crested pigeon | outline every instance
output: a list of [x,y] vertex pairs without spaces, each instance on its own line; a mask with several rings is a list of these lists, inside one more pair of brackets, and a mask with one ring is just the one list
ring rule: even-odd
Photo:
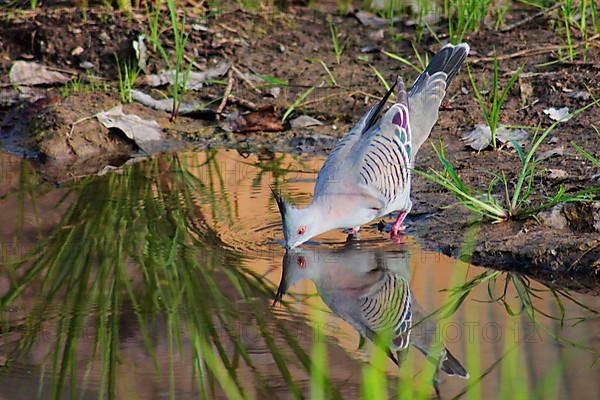
[[[405,354],[409,344],[415,347],[431,360],[430,353],[431,347],[436,338],[436,321],[421,308],[410,291],[409,282],[409,254],[375,249],[360,250],[356,248],[343,248],[327,253],[311,248],[286,251],[283,263],[283,274],[276,296],[275,303],[280,300],[293,284],[304,279],[309,279],[313,281],[320,296],[331,311],[350,324],[359,333],[362,343],[363,337],[375,342],[376,335],[386,332],[391,338],[386,349],[390,358],[397,364]],[[448,349],[442,346],[438,369],[448,374],[468,378],[469,374]]]
[[[351,228],[354,233],[364,224],[395,211],[401,211],[391,229],[391,236],[396,237],[403,228],[402,223],[412,206],[410,195],[411,169],[417,152],[429,135],[437,119],[440,105],[445,95],[447,86],[458,71],[469,52],[469,46],[465,43],[458,45],[447,44],[434,56],[424,72],[418,76],[407,95],[402,79],[398,78],[379,103],[372,107],[344,137],[340,139],[320,170],[316,181],[312,203],[305,208],[297,208],[288,203],[277,191],[273,191],[281,215],[286,248],[293,248],[320,234],[334,229]],[[385,104],[396,86],[398,87],[396,102],[381,116]]]

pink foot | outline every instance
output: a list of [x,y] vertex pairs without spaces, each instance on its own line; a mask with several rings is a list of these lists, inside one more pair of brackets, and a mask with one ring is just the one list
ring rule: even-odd
[[391,228],[390,235],[391,238],[397,237],[399,233],[404,231],[406,227],[402,225],[402,223],[406,217],[408,213],[406,211],[402,211],[394,223]]

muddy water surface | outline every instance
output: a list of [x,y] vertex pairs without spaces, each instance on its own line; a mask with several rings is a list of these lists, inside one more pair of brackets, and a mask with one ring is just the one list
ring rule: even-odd
[[[321,380],[311,376],[311,362],[325,362],[323,391],[330,397],[358,398],[361,391],[364,370],[376,348],[369,342],[359,349],[359,333],[352,302],[381,283],[384,276],[397,276],[409,285],[415,329],[411,344],[418,344],[417,330],[427,326],[426,335],[439,338],[471,375],[469,379],[439,374],[439,387],[442,398],[511,398],[511,389],[542,398],[600,398],[597,358],[600,351],[599,297],[555,291],[522,276],[475,267],[420,248],[419,239],[411,233],[418,220],[410,221],[404,244],[392,243],[376,224],[363,228],[358,239],[350,240],[341,231],[321,235],[294,254],[284,255],[279,215],[269,186],[276,187],[300,205],[310,202],[314,179],[323,159],[280,155],[262,160],[254,156],[245,157],[232,150],[168,155],[148,160],[104,176],[86,178],[58,188],[42,182],[26,162],[0,152],[0,302],[0,398],[219,398],[223,397],[272,398],[309,397]],[[389,394],[418,389],[424,375],[428,394],[435,391],[426,374],[432,364],[412,346],[399,367],[390,360],[385,364]],[[281,280],[285,291],[280,304],[272,305]],[[323,343],[327,360],[312,357]],[[467,245],[473,232],[464,232]],[[426,316],[429,324],[417,324]]]

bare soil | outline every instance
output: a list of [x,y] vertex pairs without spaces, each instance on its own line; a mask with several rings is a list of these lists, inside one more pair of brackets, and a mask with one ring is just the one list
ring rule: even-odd
[[[201,7],[186,9],[190,35],[186,50],[196,63],[194,69],[207,68],[227,59],[243,74],[269,75],[289,81],[278,93],[254,80],[250,83],[235,72],[221,79],[226,82],[232,78],[231,98],[217,120],[181,116],[171,123],[168,114],[135,104],[125,106],[125,111],[156,120],[169,135],[197,149],[223,145],[253,152],[292,152],[327,153],[334,144],[385,90],[369,66],[373,65],[390,82],[398,73],[411,83],[417,71],[380,53],[377,49],[385,49],[417,63],[411,43],[416,34],[413,27],[400,23],[393,38],[388,27],[377,29],[361,25],[355,17],[335,15],[335,7],[326,2],[315,9],[291,4],[283,9],[250,12],[233,9],[208,17]],[[101,127],[95,119],[74,123],[119,103],[115,52],[123,60],[133,56],[131,42],[148,29],[144,12],[128,15],[96,8],[89,9],[85,17],[79,8],[43,8],[38,11],[3,10],[0,15],[0,89],[4,102],[0,101],[1,136],[31,151],[49,180],[60,181],[102,170],[107,165],[119,165],[137,151],[135,144]],[[468,62],[480,86],[492,80],[491,56],[495,48],[500,61],[501,88],[523,64],[523,73],[509,94],[501,118],[504,124],[547,127],[553,122],[542,111],[550,107],[568,107],[572,111],[589,103],[586,92],[600,97],[600,41],[590,40],[586,58],[571,62],[557,60],[557,47],[565,44],[548,16],[542,16],[504,32],[487,29],[464,38],[473,48]],[[600,268],[600,210],[597,202],[585,205],[569,205],[556,212],[563,227],[550,226],[535,219],[495,224],[480,223],[475,244],[468,252],[472,263],[488,267],[517,270],[563,287],[597,291]],[[513,148],[476,152],[466,147],[459,137],[484,120],[464,68],[450,87],[431,139],[442,137],[447,157],[466,183],[485,191],[493,173],[515,176],[521,164]],[[557,154],[539,163],[532,191],[552,197],[562,185],[568,191],[599,186],[600,171],[571,147],[573,141],[597,158],[600,154],[600,108],[596,107],[560,124],[539,148],[539,153],[555,150]],[[454,197],[431,182],[415,176],[413,191],[413,225],[426,246],[456,257],[464,253],[465,233],[474,228],[470,212],[456,202]],[[15,106],[7,74],[13,62],[20,59],[32,60],[84,79],[90,75],[110,86],[108,92],[60,96],[60,87],[36,88],[37,100]],[[278,121],[293,101],[311,86],[318,86],[290,118],[302,113],[324,122],[322,126],[291,129],[287,120],[281,131],[269,132],[262,130],[233,133],[222,130],[224,120],[237,109],[244,114],[263,109],[250,120]],[[226,86],[213,84],[187,95],[187,99],[208,102],[223,95]],[[338,65],[332,47],[328,22],[334,23],[347,46]],[[417,169],[442,168],[430,146],[425,145],[417,158]],[[505,22],[505,27],[536,13],[534,9],[512,9]],[[417,47],[420,54],[435,52],[441,46],[427,33]],[[166,68],[160,56],[150,49],[149,74]],[[161,38],[167,51],[173,51],[171,31],[165,30]],[[332,85],[318,58],[330,67],[338,85]],[[442,20],[432,28],[444,33],[446,25]],[[140,85],[141,89],[159,98],[159,92]],[[79,66],[88,61],[94,67],[86,72]],[[582,51],[576,32],[574,41]],[[81,46],[84,52],[73,52]]]

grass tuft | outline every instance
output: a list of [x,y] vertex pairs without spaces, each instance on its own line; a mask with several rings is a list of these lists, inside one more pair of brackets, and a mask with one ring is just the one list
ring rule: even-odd
[[[590,202],[597,201],[600,197],[600,187],[594,187],[587,189],[568,193],[562,185],[553,197],[549,197],[537,195],[532,192],[532,184],[536,174],[537,162],[535,156],[537,149],[561,121],[556,121],[542,132],[537,131],[526,154],[517,142],[513,142],[521,163],[521,167],[514,183],[504,173],[495,176],[491,179],[485,192],[476,189],[465,184],[447,159],[445,155],[441,139],[438,147],[433,145],[434,150],[443,168],[442,171],[431,169],[429,173],[417,170],[416,173],[442,186],[452,193],[461,204],[480,216],[488,218],[495,222],[499,222],[511,219],[525,219],[533,217],[540,211],[560,203],[583,202]],[[597,104],[593,102],[573,112],[574,116]],[[494,195],[494,190],[497,185],[503,186],[504,195]],[[590,162],[598,161],[590,155]],[[508,188],[512,187],[512,191]]]
[[482,94],[482,90],[476,85],[473,75],[469,66],[467,66],[468,75],[479,105],[484,115],[486,121],[491,131],[491,144],[494,150],[497,149],[497,144],[496,135],[500,118],[500,113],[507,95],[510,90],[517,80],[524,66],[521,66],[513,75],[501,93],[499,87],[499,66],[495,52],[494,52],[493,75],[492,87],[487,97]]

